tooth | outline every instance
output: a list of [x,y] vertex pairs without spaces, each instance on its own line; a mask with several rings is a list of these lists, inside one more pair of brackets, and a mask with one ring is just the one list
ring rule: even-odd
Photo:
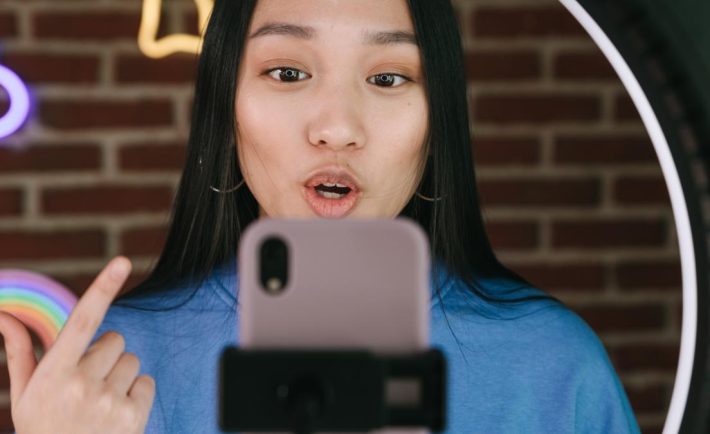
[[333,199],[338,199],[344,196],[345,195],[331,192],[327,192],[317,191],[318,194],[326,198]]
[[332,187],[336,186],[336,184],[330,183],[324,183],[322,184],[326,187]]

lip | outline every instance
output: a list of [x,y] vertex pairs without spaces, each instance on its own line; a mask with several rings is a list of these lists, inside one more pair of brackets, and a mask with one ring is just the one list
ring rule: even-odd
[[[330,218],[341,218],[346,216],[351,213],[359,201],[361,194],[360,184],[355,176],[345,169],[338,167],[325,167],[312,172],[305,182],[303,188],[305,201],[307,202],[314,213],[321,217]],[[329,199],[321,196],[315,192],[315,187],[323,183],[335,183],[347,186],[351,191],[344,197],[340,199]]]

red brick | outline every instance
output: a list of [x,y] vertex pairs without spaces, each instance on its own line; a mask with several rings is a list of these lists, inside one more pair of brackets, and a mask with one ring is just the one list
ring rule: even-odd
[[43,53],[9,52],[4,57],[4,63],[15,71],[26,81],[32,83],[97,83],[99,75],[99,60],[96,56],[84,55],[63,55]]
[[[636,414],[643,412],[664,412],[669,404],[670,400],[669,391],[667,386],[660,384],[647,384],[643,385],[626,385],[625,388],[632,407]],[[648,431],[642,431],[645,433]]]
[[[640,430],[643,434],[663,434],[663,421],[653,421],[643,420],[639,422]],[[665,409],[662,414],[665,415]],[[669,403],[671,398],[668,398]],[[658,416],[658,414],[655,415]]]
[[637,289],[680,289],[682,285],[680,259],[670,261],[648,260],[618,263],[615,267],[615,274],[618,285],[622,290]]
[[79,12],[43,12],[37,11],[33,16],[33,25],[35,37],[42,39],[49,39],[82,40],[80,41],[95,40],[103,41],[115,39],[129,39],[135,41],[137,37],[140,21],[140,14],[116,11],[94,12],[83,11]]
[[0,429],[7,430],[7,434],[12,434],[14,427],[12,423],[11,412],[9,407],[0,409]]
[[84,100],[56,100],[44,101],[39,107],[41,122],[46,126],[58,129],[74,129],[127,128],[168,126],[173,122],[172,104],[166,100],[115,101],[96,99],[86,99]]
[[50,172],[99,170],[101,163],[101,155],[99,147],[95,145],[77,144],[47,145],[39,144],[33,144],[25,147],[16,149],[0,147],[0,173],[27,172]]
[[605,286],[605,270],[603,265],[598,263],[559,263],[539,262],[534,263],[510,264],[513,269],[531,283],[539,288],[546,290],[563,291],[601,291]]
[[611,348],[610,351],[610,356],[617,370],[630,372],[647,371],[674,373],[677,366],[679,353],[679,343],[634,343]]
[[[9,380],[9,374],[8,369],[6,363],[5,364],[4,362],[0,364],[0,390],[8,390],[10,385]],[[4,347],[4,339],[2,339],[3,349]]]
[[0,116],[4,115],[8,111],[9,107],[9,96],[6,91],[4,87],[0,86]]
[[585,249],[600,248],[641,247],[652,247],[663,246],[666,242],[667,222],[661,218],[651,219],[639,219],[619,218],[614,220],[582,219],[571,221],[561,221],[553,222],[552,229],[552,245],[557,248],[581,248]]
[[596,79],[611,80],[618,81],[618,77],[608,61],[599,50],[592,52],[577,52],[561,53],[554,58],[553,71],[554,77],[561,79],[580,79],[585,80]]
[[626,177],[615,180],[613,187],[613,196],[615,201],[620,204],[627,205],[657,205],[670,206],[670,200],[664,178],[660,177],[655,177],[651,178],[645,177]]
[[67,230],[41,231],[37,230],[33,231],[14,230],[12,231],[0,231],[0,243],[3,247],[0,251],[0,260],[50,259],[87,258],[101,257],[105,252],[106,239],[102,230]]
[[57,275],[51,276],[57,281],[72,291],[76,295],[80,297],[91,284],[98,274],[100,270],[96,270],[96,273],[83,273],[64,275]]
[[22,192],[20,189],[12,188],[0,188],[0,216],[16,216],[21,214],[23,206],[22,202],[23,198]]
[[18,32],[17,18],[14,13],[8,12],[0,12],[0,38],[8,38],[17,36]]
[[675,303],[673,306],[670,302],[667,304],[671,305],[674,314],[673,321],[673,327],[676,329],[680,329],[682,326],[683,309],[683,305],[682,302]]
[[137,286],[145,280],[149,276],[150,270],[146,271],[135,271],[131,273],[125,284],[119,293],[119,296],[129,292],[133,290]]
[[126,214],[140,212],[148,212],[165,211],[169,209],[172,201],[172,189],[168,187],[122,186],[98,186],[96,187],[83,187],[48,189],[42,192],[41,200],[43,212],[48,215],[101,214]]
[[470,23],[474,35],[478,37],[493,37],[500,38],[523,37],[586,36],[586,32],[571,15],[562,6],[522,7],[509,8],[481,7],[473,12]]
[[468,78],[477,81],[507,81],[525,79],[533,79],[540,78],[542,70],[540,57],[538,53],[530,50],[523,50],[509,51],[497,50],[495,51],[475,51],[467,54],[465,58],[467,74]]
[[530,137],[526,138],[484,137],[475,137],[473,140],[473,145],[474,160],[477,165],[488,166],[517,165],[535,165],[539,163],[541,158],[541,145],[539,139]]
[[652,143],[647,135],[598,135],[596,136],[565,136],[557,137],[554,144],[554,159],[556,163],[576,163],[585,165],[594,164],[614,165],[619,164],[655,163],[658,162]]
[[183,26],[185,30],[188,34],[192,34],[197,35],[201,33],[200,25],[196,8],[194,9],[189,9],[184,12],[183,19]]
[[183,12],[182,23],[184,31],[190,34],[197,34],[199,31],[199,25],[198,14],[196,9],[191,9],[193,10],[188,10]]
[[0,116],[4,115],[8,111],[9,107],[9,96],[4,88],[5,87],[0,86]]
[[597,333],[651,331],[658,331],[663,329],[666,325],[666,306],[659,303],[644,303],[640,304],[623,306],[616,304],[602,304],[582,306],[572,306],[573,310],[579,314]]
[[539,229],[537,223],[530,221],[512,221],[508,222],[498,221],[490,221],[486,223],[486,231],[491,243],[495,249],[533,249],[538,245],[539,239]]
[[600,119],[601,109],[600,99],[596,96],[568,94],[523,94],[517,93],[513,95],[481,95],[474,102],[474,117],[476,121],[495,123],[529,123],[579,121],[592,121]]
[[164,144],[150,143],[126,145],[119,150],[119,163],[122,170],[127,171],[143,171],[147,170],[174,171],[182,169],[185,161],[186,148],[184,142],[177,142]]
[[599,180],[594,178],[572,179],[507,178],[503,180],[484,180],[479,183],[479,189],[482,201],[487,206],[513,206],[517,207],[536,206],[553,207],[551,206],[584,207],[590,207],[599,205],[600,187]]
[[181,54],[159,59],[153,59],[143,56],[135,56],[125,55],[118,57],[116,68],[116,78],[117,82],[134,83],[173,84],[191,83],[194,81],[196,69],[196,58],[194,55]]
[[617,97],[614,101],[613,111],[614,115],[613,116],[614,120],[624,122],[635,121],[640,122],[640,116],[634,104],[630,97],[626,94]]
[[167,233],[167,227],[152,227],[150,228],[143,228],[127,230],[121,236],[121,254],[128,255],[144,255],[157,256],[162,250]]

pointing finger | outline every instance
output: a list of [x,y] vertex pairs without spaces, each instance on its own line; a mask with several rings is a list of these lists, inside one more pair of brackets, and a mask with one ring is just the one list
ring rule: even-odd
[[99,274],[76,305],[52,347],[45,356],[54,363],[76,365],[89,345],[104,317],[109,307],[130,273],[131,267],[130,261],[124,257],[117,257],[112,260]]

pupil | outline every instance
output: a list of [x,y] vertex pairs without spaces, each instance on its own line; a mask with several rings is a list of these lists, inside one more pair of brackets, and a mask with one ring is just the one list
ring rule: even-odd
[[379,84],[383,85],[388,86],[392,85],[394,81],[394,76],[386,74],[383,74],[376,76],[376,80]]
[[297,80],[298,76],[298,74],[296,70],[292,69],[286,69],[281,72],[281,78],[286,81],[293,81]]

